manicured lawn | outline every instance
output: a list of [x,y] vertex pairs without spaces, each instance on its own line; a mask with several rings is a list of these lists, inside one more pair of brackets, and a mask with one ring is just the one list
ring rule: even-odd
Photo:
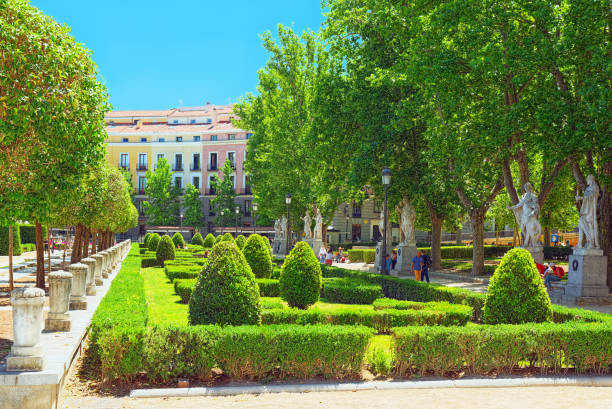
[[173,285],[166,276],[163,268],[154,267],[141,269],[141,274],[144,280],[144,288],[148,311],[148,325],[164,324],[183,325],[188,325],[188,304],[180,304],[180,297],[175,294]]

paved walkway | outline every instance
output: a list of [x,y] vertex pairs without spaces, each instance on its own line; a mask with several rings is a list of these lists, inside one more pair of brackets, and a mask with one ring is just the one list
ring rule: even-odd
[[213,408],[218,409],[240,408],[245,409],[312,409],[316,408],[337,409],[359,409],[456,408],[478,409],[483,408],[511,408],[566,409],[608,408],[612,407],[612,388],[598,387],[524,387],[519,389],[515,388],[488,388],[397,390],[386,390],[347,392],[283,393],[278,394],[242,395],[226,397],[154,398],[104,397],[62,397],[60,404],[60,408],[73,409],[79,408],[112,409],[118,408],[143,409]]

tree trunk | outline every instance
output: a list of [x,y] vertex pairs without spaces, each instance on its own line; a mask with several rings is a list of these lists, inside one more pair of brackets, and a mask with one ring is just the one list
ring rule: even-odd
[[35,223],[36,247],[37,266],[36,271],[36,287],[40,288],[44,290],[45,288],[44,258],[44,242],[41,224],[37,220]]
[[91,230],[92,238],[92,244],[91,253],[92,255],[96,253],[97,251],[97,233],[95,229],[93,229]]
[[83,253],[83,258],[87,258],[89,254],[89,249],[90,233],[90,229],[86,228],[85,229],[84,234]]
[[519,241],[518,236],[519,234],[516,227],[514,227],[513,230],[513,247],[517,247]]
[[68,236],[69,228],[67,227],[65,228],[66,232],[65,238],[64,242],[62,268],[65,269],[66,267],[66,262],[65,264],[66,258],[67,244],[68,240]]
[[548,227],[544,227],[544,233],[543,231],[544,237],[544,246],[550,246],[550,228]]
[[8,264],[9,270],[9,292],[12,292],[14,288],[13,275],[13,228],[12,224],[9,224],[8,229],[8,260],[9,266]]
[[[601,195],[599,207],[600,220],[598,221],[600,241],[600,245],[607,257],[607,282],[608,288],[612,291],[612,186],[601,183]],[[611,180],[612,176],[612,161],[608,161],[603,166],[602,173],[607,180]]]
[[455,244],[457,245],[461,245],[463,244],[462,237],[462,227],[458,227],[456,230],[456,239]]
[[71,265],[79,262],[81,258],[81,254],[82,250],[81,249],[82,243],[83,225],[79,223],[75,228],[75,233],[73,243],[71,258]]
[[473,262],[472,275],[482,275],[484,272],[484,220],[486,212],[486,208],[473,209],[470,213],[473,231],[473,257],[472,264]]
[[432,227],[431,234],[431,253],[430,255],[432,263],[432,271],[437,271],[441,269],[441,238],[442,225],[444,220],[444,216],[437,213],[432,203],[427,200],[425,200],[429,213],[431,223]]
[[47,243],[48,243],[47,249],[48,263],[48,274],[52,273],[51,272],[51,243],[52,237],[48,222],[47,224],[46,222],[47,233],[48,235]]

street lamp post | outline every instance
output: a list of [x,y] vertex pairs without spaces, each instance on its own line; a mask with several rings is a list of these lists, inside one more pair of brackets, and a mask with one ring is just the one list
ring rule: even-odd
[[179,227],[182,227],[182,222],[184,215],[183,213],[180,213],[180,223]]
[[235,209],[235,215],[236,213],[235,222],[235,238],[237,238],[238,234],[238,217],[240,209],[239,206],[236,206]]
[[223,208],[220,212],[221,216],[221,224],[225,224],[224,217],[224,210]]
[[385,167],[382,172],[382,183],[384,187],[384,206],[383,211],[384,215],[383,228],[383,242],[381,247],[382,251],[381,258],[381,274],[390,274],[386,270],[386,251],[388,228],[388,218],[387,197],[388,189],[391,179],[391,170]]
[[289,254],[290,246],[289,247],[291,231],[290,214],[290,206],[292,197],[289,193],[286,195],[287,215],[287,227],[286,248],[286,254]]
[[254,217],[253,226],[253,232],[255,235],[256,231],[256,223],[257,219],[256,217],[256,213],[258,209],[258,203],[254,202],[252,203],[253,213],[253,219]]

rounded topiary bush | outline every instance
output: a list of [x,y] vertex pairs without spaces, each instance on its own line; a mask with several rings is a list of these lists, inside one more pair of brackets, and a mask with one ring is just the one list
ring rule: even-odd
[[246,259],[254,274],[258,278],[270,278],[272,273],[273,267],[268,247],[265,243],[266,239],[257,234],[253,234],[247,239],[242,251]]
[[209,232],[203,242],[203,247],[207,248],[211,248],[214,246],[215,242],[215,237],[210,233]]
[[152,235],[151,233],[146,233],[144,237],[143,245],[144,247],[148,247],[148,244],[150,239]]
[[154,233],[150,236],[147,247],[150,251],[156,251],[157,247],[160,242],[161,238],[159,234],[158,233]]
[[169,235],[164,235],[160,240],[157,246],[156,251],[156,258],[160,265],[164,267],[164,262],[167,260],[175,260],[175,244],[172,237],[171,239]]
[[485,303],[483,309],[483,323],[488,324],[518,324],[530,322],[544,322],[552,320],[552,309],[550,299],[531,255],[527,250],[516,248],[507,252],[491,278],[488,288]]
[[208,262],[205,266],[193,290],[189,303],[189,324],[194,325],[208,324],[231,325],[250,325],[259,324],[261,320],[261,303],[259,293],[259,289],[254,276],[244,256],[234,242],[221,242],[214,246],[209,255]]
[[321,267],[313,251],[306,242],[300,241],[295,246],[285,260],[281,269],[280,278],[280,289],[281,297],[292,307],[304,309],[318,301],[321,288],[322,278]]
[[246,237],[242,235],[238,235],[235,241],[238,247],[238,248],[242,250],[246,242]]
[[223,239],[223,235],[218,235],[217,237],[216,235],[213,246],[218,243]]
[[175,247],[178,248],[184,248],[185,246],[185,242],[183,237],[182,234],[181,234],[177,232],[172,237],[172,242],[173,242]]
[[221,237],[220,242],[231,242],[235,243],[235,241],[231,233],[228,232],[228,233],[223,234]]
[[190,244],[204,246],[204,240],[199,232],[197,232],[192,238]]

